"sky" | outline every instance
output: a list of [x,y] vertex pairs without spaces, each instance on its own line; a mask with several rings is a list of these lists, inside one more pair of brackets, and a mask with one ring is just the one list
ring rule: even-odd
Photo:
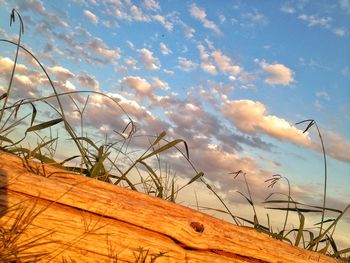
[[[103,92],[116,99],[135,122],[139,134],[157,135],[165,130],[168,139],[182,139],[187,142],[192,162],[216,188],[218,192],[231,207],[248,211],[249,207],[236,190],[245,191],[242,178],[235,180],[230,172],[242,170],[246,173],[254,198],[259,202],[263,201],[268,191],[265,180],[275,174],[287,177],[291,183],[293,197],[299,201],[316,205],[322,205],[323,181],[323,156],[316,126],[303,133],[308,123],[296,125],[300,121],[313,118],[320,129],[327,153],[328,177],[327,206],[343,209],[350,201],[350,48],[350,0],[240,1],[189,1],[73,0],[69,1],[11,0],[0,0],[0,38],[16,40],[18,35],[18,19],[10,28],[9,19],[12,8],[16,8],[23,20],[25,29],[21,43],[33,52],[45,67],[60,92],[83,90]],[[105,97],[91,96],[85,115],[86,125],[101,134],[111,134],[125,124],[124,116]],[[17,68],[12,97],[27,98],[47,95],[51,92],[41,71],[31,59],[23,54]],[[0,91],[5,92],[14,59],[15,47],[2,42],[0,46]],[[191,177],[189,166],[175,154],[170,155],[169,166],[182,179]],[[203,186],[195,189],[202,206],[220,206]],[[349,246],[350,240],[343,232],[350,227],[350,217],[348,213],[338,231],[340,245]],[[78,119],[73,103],[66,99],[65,104],[72,122]],[[181,195],[183,199],[194,194],[192,190]],[[84,104],[83,96],[77,95],[76,100]],[[311,217],[311,223],[319,222],[319,217]],[[280,185],[280,190],[286,192],[286,186]]]

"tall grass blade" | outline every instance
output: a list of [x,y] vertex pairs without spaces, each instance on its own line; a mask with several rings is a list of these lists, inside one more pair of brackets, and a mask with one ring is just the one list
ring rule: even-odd
[[305,221],[305,216],[301,213],[300,212],[298,213],[299,217],[299,221],[300,221],[298,230],[295,240],[294,246],[299,246],[300,242],[302,238],[304,229]]
[[30,124],[30,126],[33,126],[33,124],[35,120],[37,113],[37,111],[35,106],[32,102],[31,104],[33,112],[32,110],[32,116]]
[[0,96],[0,100],[1,100],[7,97],[8,95],[8,93],[6,92],[1,95]]
[[26,133],[35,131],[44,129],[50,127],[51,127],[63,121],[63,118],[60,118],[52,120],[33,126],[29,127],[26,131]]
[[203,172],[200,172],[190,180],[186,185],[189,185],[194,182],[205,175],[204,174]]
[[175,140],[170,142],[158,148],[149,154],[144,156],[139,159],[138,160],[138,161],[142,161],[149,158],[153,156],[161,153],[167,150],[172,148],[176,145],[182,142],[183,142],[186,148],[187,158],[189,158],[188,151],[187,143],[183,140],[181,139],[177,139]]
[[12,140],[4,136],[0,135],[0,143],[2,141],[7,142],[13,144]]

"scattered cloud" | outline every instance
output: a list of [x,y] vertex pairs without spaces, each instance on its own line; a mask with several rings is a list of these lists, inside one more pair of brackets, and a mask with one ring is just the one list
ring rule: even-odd
[[316,92],[316,97],[322,98],[328,101],[330,100],[330,97],[328,93],[324,91],[319,91],[321,92]]
[[121,84],[126,86],[136,91],[137,93],[138,94],[142,96],[150,95],[151,90],[152,92],[152,87],[150,83],[146,80],[142,78],[133,76],[126,76],[128,77],[125,77],[121,80]]
[[[342,136],[332,131],[329,131],[325,130],[327,131],[322,131],[322,135],[326,145],[326,151],[327,155],[331,156],[336,159],[346,162],[350,162],[350,141]],[[313,147],[317,149],[321,151],[318,144],[317,146]]]
[[346,77],[350,78],[350,67],[349,66],[346,66],[341,70],[341,74]]
[[141,62],[143,66],[147,69],[152,70],[159,70],[161,66],[160,63],[159,59],[153,56],[153,52],[145,48],[141,48],[143,49],[138,50],[141,58]]
[[350,13],[350,4],[349,0],[341,0],[339,1],[340,7],[344,12],[349,13]]
[[213,75],[216,75],[217,73],[217,71],[215,65],[210,61],[210,57],[208,53],[206,51],[204,46],[200,44],[197,47],[200,53],[201,63],[201,68],[205,71]]
[[340,37],[344,37],[347,33],[347,30],[344,28],[335,28],[331,31],[333,31],[333,33]]
[[65,68],[60,66],[56,66],[52,67],[49,67],[48,69],[49,73],[53,74],[55,75],[57,80],[61,81],[65,81],[74,77],[74,74],[72,72]]
[[159,3],[155,0],[144,0],[143,5],[145,8],[153,11],[157,11],[161,9]]
[[82,72],[76,76],[77,81],[84,87],[87,87],[95,91],[99,91],[100,90],[100,86],[99,83],[94,76],[92,76],[85,72]]
[[218,68],[225,74],[234,75],[238,75],[236,74],[240,73],[241,69],[239,66],[233,65],[230,58],[225,55],[219,50],[216,50],[212,52],[212,56]]
[[331,17],[318,17],[313,15],[309,15],[303,14],[298,17],[298,18],[303,21],[307,22],[309,27],[312,27],[317,25],[321,26],[325,28],[329,28],[331,27],[331,23],[332,19]]
[[287,5],[283,5],[281,8],[281,11],[288,14],[294,14],[296,12],[295,8],[291,7]]
[[287,67],[282,64],[269,64],[263,61],[264,62],[260,62],[260,65],[264,72],[268,74],[267,78],[265,80],[266,83],[273,85],[289,85],[294,81],[293,76],[293,71]]
[[215,23],[207,19],[207,15],[204,9],[203,9],[199,7],[195,4],[192,4],[190,7],[190,13],[191,15],[202,23],[204,27],[212,30],[218,35],[222,35],[222,33],[218,27]]
[[222,107],[222,114],[236,127],[243,132],[252,133],[261,133],[279,140],[289,141],[304,146],[309,146],[311,142],[307,134],[303,134],[303,131],[298,129],[293,126],[286,120],[273,115],[268,115],[266,106],[257,101],[247,100],[232,100],[226,99]]
[[92,23],[97,24],[98,22],[98,18],[95,14],[88,10],[84,10],[84,14]]
[[125,58],[124,61],[125,63],[130,69],[135,70],[139,70],[139,68],[137,66],[137,62],[134,58],[128,57],[130,58]]
[[162,25],[169,31],[171,31],[172,30],[174,25],[172,25],[174,24],[168,21],[167,22],[165,17],[158,14],[153,16],[152,17],[153,20],[158,22]]
[[141,9],[134,5],[132,5],[130,9],[132,16],[133,19],[137,21],[142,21],[149,22],[150,20],[148,16],[144,15]]
[[153,77],[153,80],[152,87],[164,90],[170,90],[169,84],[166,82],[157,77]]
[[176,23],[180,25],[184,30],[185,37],[188,38],[193,38],[194,36],[194,32],[195,34],[196,30],[188,25],[178,18],[177,20],[176,18]]
[[117,59],[119,59],[120,55],[121,52],[119,48],[113,49],[108,48],[108,46],[104,43],[102,39],[95,37],[88,42],[87,42],[86,46],[97,55],[102,57],[105,59],[101,60],[102,63],[115,64]]
[[297,17],[301,20],[307,22],[307,26],[310,27],[319,26],[332,32],[336,35],[340,37],[343,37],[347,35],[347,30],[343,27],[335,27],[332,25],[333,19],[333,18],[329,16],[321,17],[314,15],[310,15],[302,14]]
[[162,41],[160,44],[160,50],[163,55],[168,55],[172,53],[172,52]]
[[257,26],[266,25],[268,24],[268,20],[266,16],[256,11],[255,12],[251,12],[243,14],[242,17],[243,21],[241,22],[241,26],[245,27],[249,27],[251,28]]
[[183,71],[188,72],[192,71],[196,69],[198,65],[192,61],[187,59],[183,57],[178,57],[179,69]]

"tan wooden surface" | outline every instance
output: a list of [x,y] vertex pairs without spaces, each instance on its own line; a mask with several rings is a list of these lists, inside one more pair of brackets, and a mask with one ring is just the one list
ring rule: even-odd
[[7,207],[9,212],[0,217],[0,224],[12,225],[17,212],[26,207],[38,212],[21,238],[25,240],[43,233],[49,233],[41,239],[51,242],[40,247],[33,247],[32,252],[44,251],[52,252],[41,261],[46,262],[103,262],[134,262],[140,253],[149,250],[148,263],[152,256],[161,253],[166,253],[154,262],[338,262],[322,255],[297,248],[268,237],[253,230],[236,226],[191,209],[166,201],[89,178],[74,174],[50,167],[45,168],[46,177],[30,173],[24,166],[22,160],[14,156],[0,151],[0,208]]

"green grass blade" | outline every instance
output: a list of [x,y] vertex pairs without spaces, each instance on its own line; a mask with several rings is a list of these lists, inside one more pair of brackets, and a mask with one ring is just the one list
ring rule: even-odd
[[0,141],[8,142],[12,144],[14,143],[8,138],[4,136],[0,135]]
[[156,145],[166,136],[166,132],[164,130],[156,139],[151,145],[150,147],[152,147]]
[[31,105],[33,110],[32,113],[31,123],[30,121],[30,126],[33,126],[33,124],[35,120],[37,113],[37,111],[35,106],[32,102]]
[[0,96],[0,100],[5,99],[3,98],[7,98],[8,94],[6,91],[5,93],[4,93]]
[[245,195],[239,191],[235,191],[244,197],[248,202],[251,206],[253,206],[253,202]]
[[96,149],[97,150],[99,150],[99,148],[90,138],[86,137],[76,137],[75,140],[82,140],[86,142]]
[[186,148],[186,152],[188,152],[187,145],[185,141],[181,139],[177,139],[164,145],[158,148],[149,154],[144,156],[139,159],[138,160],[138,161],[142,161],[149,158],[153,156],[161,153],[171,148],[172,148],[179,143],[183,142],[185,144]]
[[55,125],[63,121],[62,117],[57,119],[52,120],[33,126],[32,126],[26,130],[26,133],[35,131],[44,129]]
[[312,209],[296,208],[274,207],[266,207],[264,208],[274,210],[291,211],[307,213],[316,212],[321,212],[321,213],[324,211],[320,210]]
[[302,238],[304,229],[305,221],[305,216],[301,213],[299,213],[299,220],[300,222],[297,234],[295,241],[295,246],[299,246],[300,242]]
[[200,172],[190,180],[187,184],[188,185],[189,185],[198,179],[204,176],[204,173],[202,172]]

